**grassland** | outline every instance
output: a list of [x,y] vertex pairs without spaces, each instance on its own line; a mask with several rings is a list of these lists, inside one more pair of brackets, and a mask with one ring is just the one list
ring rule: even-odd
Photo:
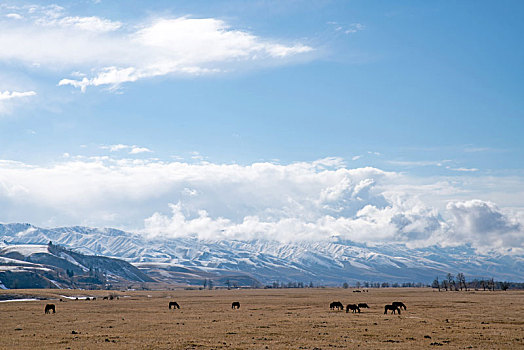
[[[104,291],[44,290],[0,291],[4,294],[13,293],[59,298],[63,295],[74,296],[96,296],[98,300],[36,301],[0,303],[0,349],[269,349],[394,349],[417,348],[486,349],[513,349],[524,348],[524,291],[492,292],[437,292],[427,289],[370,289],[368,293],[353,293],[351,289],[267,289],[263,290],[196,290],[116,292],[120,300],[101,300],[110,292]],[[328,310],[330,301],[340,301],[344,304],[366,302],[372,307],[356,314]],[[400,315],[384,315],[384,305],[393,301],[403,301],[408,309]],[[57,314],[44,314],[44,305],[54,302]],[[172,299],[181,305],[181,310],[168,310],[168,303]],[[240,310],[231,310],[232,301],[240,301]]]

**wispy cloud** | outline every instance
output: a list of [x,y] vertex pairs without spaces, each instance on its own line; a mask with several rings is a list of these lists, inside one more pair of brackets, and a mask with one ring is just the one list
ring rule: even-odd
[[0,91],[0,101],[3,101],[12,99],[25,97],[34,96],[36,95],[36,92],[34,91],[19,92],[15,91]]
[[345,34],[351,34],[356,33],[365,29],[364,25],[360,23],[352,23],[348,25],[344,25],[339,23],[339,22],[332,21],[327,23],[332,26],[333,26],[334,30]]
[[[106,86],[113,89],[124,83],[152,77],[170,75],[200,75],[235,70],[239,67],[252,67],[279,62],[285,63],[294,57],[314,50],[311,46],[299,42],[286,43],[260,37],[247,31],[236,29],[224,21],[216,18],[158,17],[139,23],[130,24],[94,16],[85,17],[68,15],[63,7],[55,6],[27,6],[18,8],[18,16],[9,16],[0,21],[0,62],[32,65],[37,64],[42,68],[63,74],[69,70],[77,73],[58,79],[58,86],[70,85],[86,92],[87,86]],[[85,76],[78,78],[78,71]],[[14,8],[9,8],[11,14]]]
[[436,166],[440,167],[447,163],[451,162],[451,160],[429,161],[413,161],[393,160],[389,160],[388,163],[394,165],[409,167],[417,167],[432,166]]
[[12,104],[14,100],[18,100],[22,98],[29,97],[37,95],[36,91],[25,91],[21,92],[17,91],[10,91],[6,90],[4,91],[0,91],[0,114],[9,114],[11,110]]
[[468,168],[460,167],[458,168],[446,167],[447,169],[460,172],[476,172],[480,170],[477,168]]

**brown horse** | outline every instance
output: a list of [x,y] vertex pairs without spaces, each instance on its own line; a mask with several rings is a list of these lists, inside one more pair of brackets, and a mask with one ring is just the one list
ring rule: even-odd
[[173,308],[174,309],[180,309],[180,307],[178,303],[173,301],[172,301],[170,302],[169,303],[169,309]]
[[45,314],[51,313],[52,310],[52,313],[56,313],[55,309],[55,305],[53,304],[46,304],[45,309]]
[[333,310],[336,308],[336,309],[340,310],[344,310],[344,308],[343,304],[339,301],[335,302],[330,303],[330,309]]
[[356,313],[358,310],[358,313],[360,313],[360,309],[358,305],[354,304],[348,304],[346,307],[346,313],[348,313],[351,309],[353,313]]
[[387,311],[390,310],[392,311],[392,314],[395,314],[395,312],[398,312],[399,316],[401,313],[400,308],[398,306],[392,305],[385,305],[385,309],[384,314],[387,314]]
[[368,304],[366,303],[359,303],[358,306],[360,308],[369,308]]
[[239,309],[240,307],[240,303],[238,302],[233,302],[232,305],[232,309]]
[[399,309],[402,308],[405,310],[407,309],[405,304],[402,302],[393,302],[392,304],[393,306],[397,306]]

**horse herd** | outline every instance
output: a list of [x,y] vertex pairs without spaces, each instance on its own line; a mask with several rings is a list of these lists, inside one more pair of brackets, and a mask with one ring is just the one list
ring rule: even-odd
[[[397,311],[400,316],[402,307],[405,311],[407,309],[406,305],[402,302],[394,302],[391,304],[385,305],[384,315],[390,310],[394,315]],[[354,313],[360,313],[362,308],[369,308],[368,303],[361,303],[357,304],[348,304],[345,309],[348,314],[350,310]],[[330,309],[333,310],[338,309],[336,310],[343,311],[345,306],[339,301],[330,303]],[[51,313],[56,313],[55,304],[46,304],[45,309],[45,314]],[[180,305],[175,301],[170,301],[168,305],[169,309],[180,309]],[[239,309],[241,304],[237,301],[232,303],[232,309]],[[113,296],[108,297],[103,297],[104,301],[108,299],[112,300]],[[96,300],[96,298],[92,298],[91,300]],[[86,300],[90,300],[88,297]],[[75,299],[78,300],[78,298]],[[62,299],[59,300],[62,301]]]
[[[398,313],[400,316],[402,307],[405,311],[407,309],[406,305],[402,302],[394,302],[391,304],[385,305],[384,315],[385,313],[386,315],[388,311],[392,311],[392,314]],[[362,308],[369,308],[368,304],[364,303],[360,303],[358,304],[348,304],[345,309],[348,314],[350,310],[354,313],[360,313]],[[339,301],[330,303],[330,310],[335,310],[336,309],[340,311],[344,310],[344,305]]]

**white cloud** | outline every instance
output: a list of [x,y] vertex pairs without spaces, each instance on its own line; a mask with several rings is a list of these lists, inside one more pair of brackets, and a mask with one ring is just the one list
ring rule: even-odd
[[476,172],[480,170],[476,168],[466,168],[462,167],[458,168],[446,167],[447,169],[455,171],[464,172]]
[[0,101],[11,100],[9,99],[20,98],[24,97],[35,96],[37,92],[31,91],[22,92],[10,91],[0,91]]
[[[0,162],[0,206],[1,220],[30,222],[41,225],[72,225],[109,226],[138,230],[147,235],[173,237],[192,235],[210,239],[233,238],[237,239],[322,240],[335,236],[360,242],[403,242],[416,246],[435,244],[449,245],[469,243],[478,248],[524,249],[524,208],[504,206],[501,210],[487,199],[471,200],[471,196],[504,198],[506,193],[521,198],[524,194],[522,179],[489,178],[473,177],[462,180],[458,178],[441,178],[421,179],[369,167],[353,169],[345,168],[341,159],[335,157],[311,162],[300,162],[284,165],[264,162],[247,165],[173,162],[137,159],[115,159],[106,156],[94,158],[71,157],[47,167],[8,161]],[[477,192],[486,188],[485,183],[496,182],[503,193]]]
[[21,19],[24,18],[20,15],[16,13],[10,13],[5,15],[7,18],[14,19]]
[[468,201],[458,201],[448,203],[447,208],[452,215],[455,235],[463,240],[469,241],[473,241],[475,245],[483,247],[502,248],[512,247],[519,248],[524,252],[524,232],[522,224],[518,221],[516,217],[512,217],[502,211],[493,202],[478,200],[470,200]]
[[17,100],[25,97],[29,97],[37,95],[35,91],[27,91],[21,92],[4,90],[6,91],[0,91],[0,114],[9,114],[14,100]]
[[148,148],[135,145],[116,144],[114,145],[104,145],[99,147],[102,149],[106,149],[110,151],[111,152],[116,152],[124,150],[129,150],[129,154],[151,153],[154,152]]
[[115,22],[105,19],[94,16],[88,17],[81,17],[75,16],[73,17],[65,17],[58,19],[54,19],[49,21],[39,22],[42,24],[50,26],[56,26],[60,27],[78,29],[83,31],[98,32],[107,32],[114,31],[118,29],[122,26],[122,22]]
[[[0,20],[0,62],[33,65],[62,74],[61,79],[57,79],[59,87],[69,85],[85,91],[88,86],[106,86],[113,89],[124,83],[165,75],[198,75],[229,71],[288,61],[293,57],[312,51],[313,47],[300,43],[284,43],[260,37],[244,30],[235,29],[222,20],[214,18],[156,18],[140,24],[127,24],[99,17],[68,16],[63,8],[56,6],[40,7],[19,7],[29,18],[21,20],[7,19],[5,23]],[[70,73],[70,77],[63,76]]]
[[152,152],[151,150],[145,147],[143,147],[133,146],[131,149],[130,154],[151,153]]

